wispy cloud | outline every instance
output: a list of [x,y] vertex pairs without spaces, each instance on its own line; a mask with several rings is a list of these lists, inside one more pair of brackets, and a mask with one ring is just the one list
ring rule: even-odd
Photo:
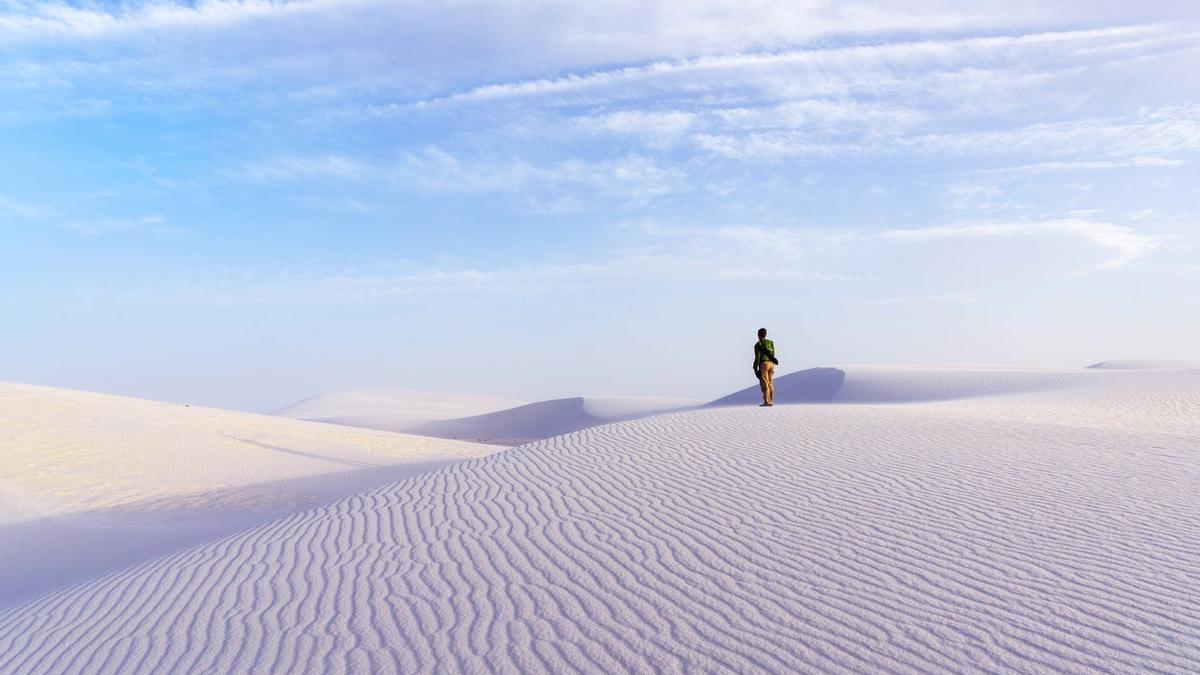
[[168,231],[166,218],[159,214],[125,218],[100,218],[88,220],[70,219],[64,218],[55,207],[28,204],[16,201],[0,196],[0,213],[8,213],[23,219],[42,221],[50,225],[85,235],[97,235],[124,231],[154,229],[160,232]]
[[1076,160],[1039,162],[978,170],[974,173],[1001,175],[1023,175],[1058,172],[1083,171],[1096,171],[1129,168],[1175,168],[1187,164],[1186,160],[1160,157],[1147,157],[1135,156],[1129,158],[1094,160]]
[[952,183],[944,188],[943,192],[951,207],[957,211],[965,211],[982,212],[992,209],[1002,200],[1004,193],[1000,186],[992,183],[963,181]]
[[307,157],[301,156],[288,156],[264,160],[247,162],[228,172],[232,176],[259,183],[285,182],[298,179],[331,178],[350,180],[361,180],[375,173],[373,167],[363,161],[336,155]]
[[[723,0],[695,0],[684,5],[666,0],[647,2],[616,1],[599,5],[581,0],[521,3],[462,0],[450,3],[398,3],[385,0],[206,0],[194,3],[163,0],[133,0],[117,3],[9,0],[0,6],[0,31],[7,47],[28,47],[28,63],[54,66],[57,76],[83,86],[102,77],[109,91],[122,87],[160,91],[184,83],[221,88],[222,83],[243,82],[313,100],[361,97],[373,105],[380,91],[409,101],[459,95],[487,99],[506,92],[533,91],[573,80],[597,81],[596,64],[674,64],[707,69],[719,65],[712,55],[784,52],[823,36],[864,36],[935,32],[1004,25],[1005,6],[996,0],[992,7],[974,6],[969,13],[918,1],[898,12],[890,3],[868,0],[832,4],[810,0],[749,4]],[[1050,24],[1081,11],[1061,8],[1040,19],[1025,17],[1029,25]],[[475,72],[475,80],[502,79],[501,83],[462,87],[461,72]],[[529,79],[502,83],[514,74],[523,74]],[[448,45],[471,45],[470,49],[455,49]],[[546,76],[583,71],[582,75]]]
[[568,202],[582,208],[585,194],[614,199],[630,205],[642,204],[682,189],[684,171],[641,154],[634,153],[603,159],[564,158],[548,164],[534,164],[519,157],[485,156],[464,157],[431,144],[421,149],[404,152],[394,160],[363,160],[334,155],[305,157],[294,156],[249,162],[225,172],[230,178],[257,183],[302,183],[313,178],[372,183],[375,187],[392,187],[426,193],[486,194],[491,193],[524,194],[536,192],[535,210],[563,208]]
[[651,147],[660,148],[669,147],[683,138],[696,121],[696,114],[690,112],[670,111],[623,110],[602,115],[582,117],[574,121],[587,131],[625,135],[644,138]]
[[257,19],[269,18],[332,7],[339,4],[317,0],[292,0],[288,2],[275,2],[268,0],[209,0],[193,4],[166,2],[123,3],[110,7],[67,4],[63,2],[20,2],[7,2],[6,12],[0,15],[0,29],[12,39],[29,40],[59,38],[66,39],[120,37],[140,32],[150,32],[226,28]]
[[4,196],[0,196],[0,212],[5,212],[18,217],[28,219],[41,219],[53,217],[57,212],[53,207],[28,204],[8,198]]
[[1111,252],[1111,256],[1099,265],[1099,269],[1113,269],[1125,266],[1147,255],[1162,243],[1158,237],[1123,226],[1080,219],[1065,219],[1037,222],[997,223],[939,226],[921,228],[884,230],[879,236],[886,240],[913,242],[1028,236],[1066,236],[1075,237]]
[[948,133],[921,133],[912,129],[917,115],[893,116],[891,129],[898,134],[874,133],[887,128],[866,124],[866,116],[857,132],[848,135],[820,128],[782,129],[744,133],[699,133],[694,138],[702,149],[724,157],[747,161],[793,157],[805,157],[913,154],[943,156],[947,155],[998,158],[1021,156],[1057,158],[1025,165],[1035,172],[1085,168],[1146,167],[1163,168],[1183,165],[1184,160],[1172,155],[1200,151],[1200,105],[1182,105],[1143,110],[1132,116],[1076,119],[1066,122],[1036,124],[1004,129],[984,128]]
[[953,292],[945,293],[898,296],[888,296],[866,300],[864,304],[883,306],[897,306],[950,303],[955,304],[980,302],[980,296],[970,293]]
[[[1061,43],[1091,44],[1101,40],[1126,40],[1158,30],[1156,26],[1132,25],[1089,30],[1043,32],[1005,36],[911,41],[829,48],[797,49],[769,52],[749,52],[654,63],[551,78],[541,78],[477,86],[464,91],[410,103],[417,107],[455,103],[492,102],[505,99],[552,96],[606,89],[619,85],[627,93],[631,83],[687,78],[689,82],[713,85],[712,77],[742,81],[752,87],[765,90],[770,86],[789,95],[800,88],[819,94],[849,94],[851,88],[878,86],[881,77],[898,86],[905,78],[895,70],[908,67],[927,71],[932,67],[994,60],[1006,51],[1023,48],[1044,50],[1046,46]],[[773,73],[789,75],[800,80],[782,88]],[[747,73],[768,73],[767,79],[752,77],[747,80]]]
[[595,270],[588,264],[558,265],[538,265],[483,269],[471,267],[449,268],[430,267],[416,268],[410,265],[388,266],[372,269],[350,269],[330,274],[285,272],[274,274],[264,274],[251,271],[219,277],[208,276],[189,279],[186,284],[173,288],[159,288],[120,293],[120,300],[138,303],[192,305],[269,305],[394,302],[420,302],[456,294],[461,298],[465,294],[481,299],[520,292],[533,293],[547,285],[574,281]]
[[64,224],[65,228],[81,234],[93,236],[121,232],[152,229],[158,232],[165,232],[169,230],[166,226],[167,220],[163,215],[154,214],[138,217],[101,219],[89,221],[71,221]]
[[[1080,161],[1122,161],[1130,165],[1138,165],[1138,158],[1157,157],[1148,162],[1143,159],[1141,165],[1162,166],[1164,162],[1178,161],[1170,157],[1173,153],[1200,151],[1200,103],[1144,109],[1131,116],[1091,118],[1052,123],[1042,123],[1015,128],[926,135],[904,140],[902,146],[925,152],[1000,156],[1022,154],[1034,156],[1068,156]],[[1081,155],[1101,159],[1083,159]]]
[[424,191],[458,193],[520,192],[532,188],[548,191],[543,196],[553,198],[582,192],[593,193],[634,204],[640,204],[675,191],[680,185],[682,174],[677,168],[663,166],[653,159],[635,154],[600,160],[569,158],[547,165],[536,165],[517,158],[479,158],[465,159],[439,148],[430,146],[419,152],[407,153],[401,162],[390,170],[393,179],[402,185],[413,186]]
[[622,268],[628,271],[644,268],[641,273],[659,277],[718,280],[735,283],[761,281],[792,282],[826,282],[846,280],[851,272],[832,266],[826,256],[845,247],[859,238],[854,232],[792,227],[774,227],[744,224],[709,227],[683,226],[650,221],[631,224],[626,229],[627,241],[616,249],[617,259],[624,261]]

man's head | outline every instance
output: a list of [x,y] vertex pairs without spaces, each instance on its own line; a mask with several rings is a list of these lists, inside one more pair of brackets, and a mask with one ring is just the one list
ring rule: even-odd
[[765,338],[767,335],[767,330],[764,328],[760,328],[757,332],[758,338],[761,339]]

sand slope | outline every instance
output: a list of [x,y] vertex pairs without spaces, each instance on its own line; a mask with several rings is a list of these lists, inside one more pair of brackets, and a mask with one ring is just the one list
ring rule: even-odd
[[[133,672],[196,671],[351,672],[774,671],[936,672],[997,671],[1195,672],[1200,669],[1200,406],[1200,370],[1095,377],[1080,385],[1019,390],[980,379],[972,397],[904,405],[717,407],[595,427],[422,475],[152,562],[0,614],[0,672]],[[873,390],[894,391],[896,379],[886,377]]]
[[0,383],[0,605],[221,535],[461,459],[481,456],[496,450],[488,446],[310,423],[280,418],[41,387]]

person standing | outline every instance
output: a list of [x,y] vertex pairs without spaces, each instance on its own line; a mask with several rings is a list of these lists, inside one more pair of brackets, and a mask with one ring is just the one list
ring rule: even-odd
[[758,339],[754,346],[754,370],[759,381],[763,396],[763,402],[759,407],[768,407],[773,406],[774,387],[773,380],[774,368],[779,362],[775,355],[775,347],[773,341],[766,339],[767,332],[766,328],[760,328],[757,333]]

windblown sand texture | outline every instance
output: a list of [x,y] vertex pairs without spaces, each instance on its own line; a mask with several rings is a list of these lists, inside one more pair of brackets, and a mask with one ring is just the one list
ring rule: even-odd
[[831,398],[857,402],[774,407],[722,405],[587,428],[395,482],[45,596],[0,614],[0,672],[795,672],[1198,672],[1200,661],[1200,370],[844,369]]

